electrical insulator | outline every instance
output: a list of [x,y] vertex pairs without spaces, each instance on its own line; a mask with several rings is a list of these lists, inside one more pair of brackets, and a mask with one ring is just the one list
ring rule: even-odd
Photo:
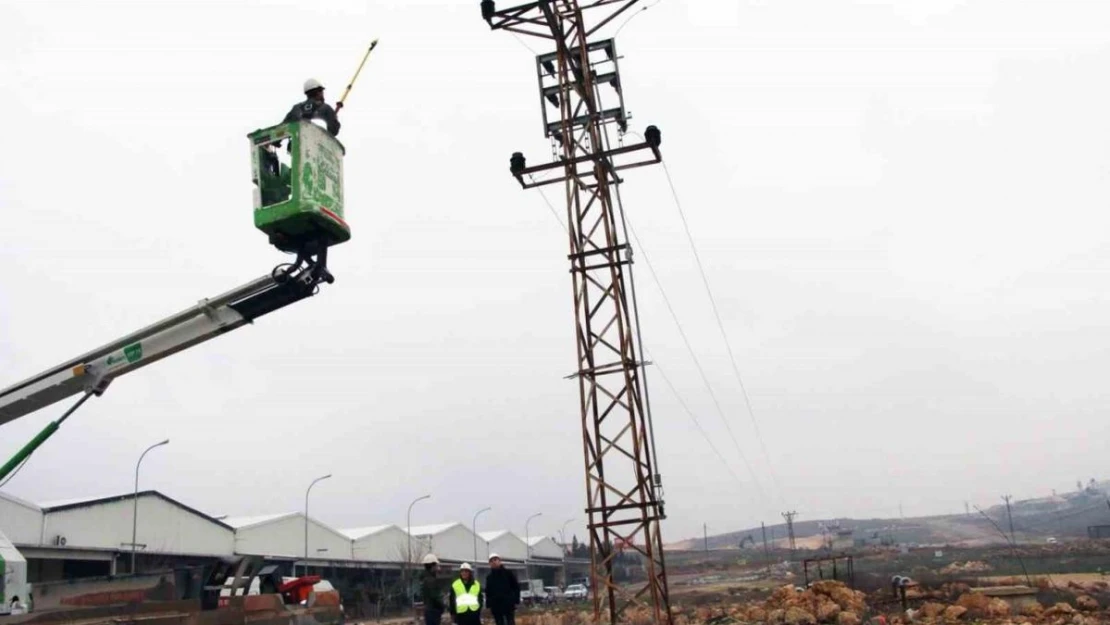
[[514,176],[520,176],[525,168],[525,163],[526,163],[524,155],[520,152],[514,152],[510,159],[510,169]]

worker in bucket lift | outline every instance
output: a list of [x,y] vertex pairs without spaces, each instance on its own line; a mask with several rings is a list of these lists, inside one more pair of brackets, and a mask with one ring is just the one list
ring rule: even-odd
[[[261,169],[260,189],[262,206],[269,206],[289,200],[292,182],[290,178],[291,174],[288,168],[279,162],[277,152],[283,142],[279,141],[275,144],[258,146]],[[304,82],[303,88],[306,98],[303,102],[294,105],[284,118],[282,123],[287,123],[317,119],[324,121],[328,132],[333,136],[337,135],[341,125],[337,117],[337,111],[342,108],[342,102],[338,103],[335,110],[324,101],[324,86],[314,78]],[[292,143],[287,143],[287,149],[292,150]]]
[[427,554],[422,560],[424,574],[421,585],[421,590],[423,606],[423,613],[425,625],[439,625],[444,611],[446,607],[443,598],[443,586],[437,576],[439,569],[439,559],[433,554]]
[[459,568],[459,578],[454,581],[449,594],[450,610],[453,621],[456,625],[480,625],[480,618],[483,601],[480,584],[475,578],[471,565],[467,563],[462,563]]
[[326,103],[324,97],[324,87],[317,79],[307,79],[304,84],[303,88],[306,98],[303,102],[296,104],[284,118],[283,123],[287,123],[299,121],[309,121],[313,119],[319,119],[325,122],[328,132],[333,136],[337,136],[341,126],[337,116],[338,111],[342,109],[342,102],[338,103],[335,109]]

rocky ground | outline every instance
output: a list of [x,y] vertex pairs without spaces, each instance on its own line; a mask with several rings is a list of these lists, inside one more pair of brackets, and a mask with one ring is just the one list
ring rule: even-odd
[[[716,602],[706,605],[685,605],[679,600],[674,607],[674,625],[739,625],[756,624],[789,625],[906,625],[913,623],[925,625],[952,625],[978,623],[994,625],[1092,625],[1110,622],[1110,585],[1101,581],[1083,583],[1071,582],[1060,588],[1038,588],[1037,602],[1014,612],[1005,601],[983,595],[962,584],[949,584],[933,589],[916,589],[911,593],[910,610],[902,611],[899,603],[880,593],[870,596],[834,581],[819,581],[803,591],[792,585],[779,587],[763,600],[755,600],[723,595]],[[577,609],[563,609],[519,615],[517,622],[521,625],[587,625],[590,621],[590,613]],[[631,609],[626,612],[625,619],[629,625],[651,625],[652,620],[648,611]]]

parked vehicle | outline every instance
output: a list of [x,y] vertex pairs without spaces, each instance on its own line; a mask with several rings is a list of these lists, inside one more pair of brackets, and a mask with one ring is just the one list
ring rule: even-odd
[[545,587],[542,579],[526,579],[520,581],[521,593],[521,602],[526,604],[545,603],[549,601],[549,594]]
[[563,591],[563,598],[568,601],[575,600],[585,600],[588,598],[589,594],[588,588],[582,584],[572,584]]
[[562,590],[557,586],[548,586],[544,588],[546,595],[546,601],[549,603],[556,603],[561,601],[564,599]]
[[544,603],[548,602],[548,595],[542,590],[538,592],[525,588],[521,590],[521,604],[530,605]]

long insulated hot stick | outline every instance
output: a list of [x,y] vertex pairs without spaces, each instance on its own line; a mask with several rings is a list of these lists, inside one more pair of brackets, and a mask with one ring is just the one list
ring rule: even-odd
[[352,89],[353,85],[357,79],[370,55],[377,45],[378,43],[378,39],[374,39],[371,43],[366,53],[363,58],[336,105],[336,110],[343,108],[345,101]]

